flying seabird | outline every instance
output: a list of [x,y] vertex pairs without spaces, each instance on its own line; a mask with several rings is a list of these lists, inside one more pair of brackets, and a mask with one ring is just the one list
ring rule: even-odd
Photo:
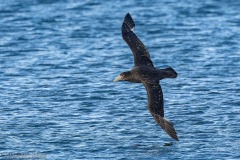
[[160,127],[168,133],[174,140],[178,141],[177,135],[172,123],[164,117],[164,108],[163,95],[161,87],[159,81],[165,78],[176,78],[177,74],[172,68],[160,69],[155,68],[150,58],[150,55],[147,49],[144,45],[138,38],[133,31],[135,26],[135,24],[130,14],[128,12],[124,19],[121,30],[122,30],[122,36],[124,40],[128,45],[132,51],[134,58],[134,66],[131,71],[122,72],[119,76],[115,78],[114,82],[121,81],[127,81],[135,83],[143,83],[147,91],[148,99],[148,109],[151,114]]

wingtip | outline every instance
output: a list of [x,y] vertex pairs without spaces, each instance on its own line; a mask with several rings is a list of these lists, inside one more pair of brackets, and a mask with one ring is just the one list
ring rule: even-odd
[[125,15],[127,16],[131,16],[129,12]]
[[125,29],[129,28],[132,32],[134,30],[135,26],[135,24],[129,12],[125,15],[123,23],[123,29],[127,30]]
[[165,118],[163,118],[165,125],[165,129],[164,129],[170,137],[177,141],[179,141],[177,134],[174,128],[172,123],[168,120]]
[[166,118],[162,117],[159,115],[156,114],[153,116],[156,121],[163,130],[165,130],[168,135],[172,138],[177,141],[179,141],[177,134],[174,128],[172,123],[168,120]]
[[125,16],[125,18],[129,18],[133,21],[131,14],[128,12]]

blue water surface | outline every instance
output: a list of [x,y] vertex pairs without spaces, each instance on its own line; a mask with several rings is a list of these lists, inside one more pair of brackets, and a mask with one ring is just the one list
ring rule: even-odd
[[[159,1],[149,0],[124,1],[118,0],[112,1],[90,0],[0,0],[0,130],[0,159],[15,158],[19,155],[27,155],[29,159],[40,158],[35,155],[42,154],[47,159],[147,159],[155,160],[164,159],[198,160],[203,159],[240,159],[240,20],[240,1],[232,0],[206,0],[202,1],[182,0],[163,0]],[[173,122],[179,137],[180,142],[174,142],[155,122],[147,110],[147,96],[143,85],[124,82],[113,83],[113,79],[122,72],[133,67],[133,57],[131,51],[121,37],[121,26],[123,18],[129,11],[136,23],[135,32],[147,47],[156,67],[163,68],[170,66],[178,72],[178,77],[174,79],[166,79],[161,81],[165,103],[165,116]],[[168,142],[173,142],[173,146],[164,146]]]

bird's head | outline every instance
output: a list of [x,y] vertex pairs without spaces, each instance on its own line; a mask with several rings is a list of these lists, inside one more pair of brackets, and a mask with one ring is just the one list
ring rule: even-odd
[[114,82],[123,81],[129,81],[131,78],[131,72],[129,71],[125,72],[123,72],[118,76],[114,79]]

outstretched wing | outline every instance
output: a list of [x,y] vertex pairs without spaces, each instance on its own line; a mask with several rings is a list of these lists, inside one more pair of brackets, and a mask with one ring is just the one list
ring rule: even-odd
[[174,139],[178,141],[178,138],[175,130],[172,123],[165,118],[164,117],[164,110],[163,95],[161,87],[158,81],[152,82],[145,81],[143,83],[147,91],[148,99],[148,108],[150,113],[151,113],[155,120],[163,130],[164,130]]
[[148,108],[151,114],[156,114],[162,117],[164,117],[164,108],[163,95],[161,87],[159,83],[157,82],[150,82],[149,84],[149,81],[146,81],[143,83],[147,91],[148,99]]
[[150,55],[148,51],[144,45],[138,38],[133,31],[135,24],[130,14],[128,13],[125,17],[122,26],[122,36],[123,38],[130,48],[132,50],[134,58],[134,65],[137,66],[144,65],[154,67],[152,62],[150,58]]

